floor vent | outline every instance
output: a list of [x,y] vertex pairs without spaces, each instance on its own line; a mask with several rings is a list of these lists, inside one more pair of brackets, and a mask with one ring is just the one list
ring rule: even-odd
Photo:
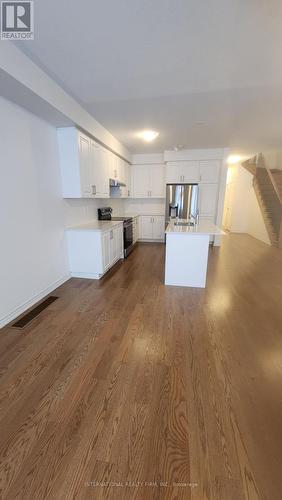
[[25,315],[12,325],[12,327],[17,328],[23,328],[26,326],[35,318],[45,309],[51,304],[59,298],[55,296],[49,296],[48,298],[35,307]]

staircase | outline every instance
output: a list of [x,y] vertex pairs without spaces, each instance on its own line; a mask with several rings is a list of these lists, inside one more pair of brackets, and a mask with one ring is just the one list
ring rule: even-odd
[[243,168],[244,167],[254,176],[253,181],[253,185],[269,237],[272,245],[277,246],[282,248],[282,170],[274,169],[269,169],[265,164],[264,158],[262,154],[260,154],[242,163]]
[[280,199],[282,199],[282,170],[275,169],[271,169],[272,176],[277,187]]

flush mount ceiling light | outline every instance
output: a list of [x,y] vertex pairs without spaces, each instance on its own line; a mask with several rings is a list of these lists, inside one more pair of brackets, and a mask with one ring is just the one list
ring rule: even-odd
[[138,134],[140,138],[147,142],[150,142],[154,140],[158,137],[159,133],[159,132],[151,130],[144,130]]
[[241,161],[242,159],[243,158],[239,155],[230,155],[227,159],[227,163],[230,164],[235,164]]

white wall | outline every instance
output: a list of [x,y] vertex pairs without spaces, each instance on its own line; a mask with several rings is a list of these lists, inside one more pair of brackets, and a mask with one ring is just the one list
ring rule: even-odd
[[124,202],[127,200],[121,199],[116,199],[113,198],[109,199],[67,199],[63,200],[64,206],[64,219],[66,227],[85,223],[94,219],[98,219],[97,209],[101,207],[109,206],[113,208],[113,216],[118,216],[124,214]]
[[262,153],[267,167],[271,169],[277,169],[282,170],[282,151],[280,150],[275,150],[273,151],[263,151]]
[[[256,238],[270,245],[270,242],[263,218],[252,183],[253,179],[253,175],[244,168],[238,165],[229,168],[228,183],[230,189],[226,198],[225,207],[225,215],[224,220],[226,223],[226,228],[233,232],[247,233]],[[228,210],[230,211],[229,217],[226,215]]]
[[165,203],[164,199],[129,199],[124,201],[124,209],[126,214],[131,215],[147,215],[165,215]]
[[[131,161],[131,155],[123,145],[107,130],[98,122],[69,95],[35,64],[21,51],[12,42],[6,41],[0,44],[0,79],[1,77],[1,71],[13,78],[22,86],[32,91],[29,95],[26,92],[24,106],[29,109],[34,109],[34,101],[38,103],[38,97],[58,111],[67,118],[106,145],[114,151],[130,161]],[[20,89],[14,86],[15,100]],[[10,88],[9,97],[12,101],[12,91]],[[6,91],[3,87],[2,92]]]
[[0,225],[0,327],[10,321],[33,303],[40,299],[68,277],[68,268],[64,236],[64,220],[63,201],[61,197],[61,183],[58,160],[56,129],[19,107],[5,100],[0,98]]

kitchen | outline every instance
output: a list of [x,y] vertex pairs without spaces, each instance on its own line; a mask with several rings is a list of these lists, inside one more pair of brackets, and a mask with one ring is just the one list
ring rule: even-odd
[[[63,197],[71,204],[75,198],[102,200],[93,219],[81,224],[69,224],[66,230],[71,276],[99,279],[120,259],[127,256],[137,242],[164,242],[168,223],[175,218],[186,220],[191,223],[191,217],[197,215],[197,233],[201,226],[199,222],[205,224],[204,232],[209,232],[209,242],[216,245],[220,244],[222,213],[227,169],[226,164],[228,150],[219,149],[211,150],[192,150],[166,151],[162,154],[145,154],[133,155],[132,165],[75,128],[58,129],[58,136],[63,189]],[[168,199],[168,186],[186,186],[195,185],[195,199],[182,211],[170,211],[172,198]],[[190,286],[205,286],[205,279],[190,282]],[[114,212],[110,206],[105,208],[105,199],[113,200],[115,204]],[[177,284],[173,278],[170,282],[166,280],[166,284]],[[205,278],[207,262],[200,264],[206,268],[203,272]],[[192,260],[184,257],[184,263]],[[117,223],[126,218],[122,225]],[[194,227],[190,226],[190,236]],[[182,279],[181,284],[185,286]]]

